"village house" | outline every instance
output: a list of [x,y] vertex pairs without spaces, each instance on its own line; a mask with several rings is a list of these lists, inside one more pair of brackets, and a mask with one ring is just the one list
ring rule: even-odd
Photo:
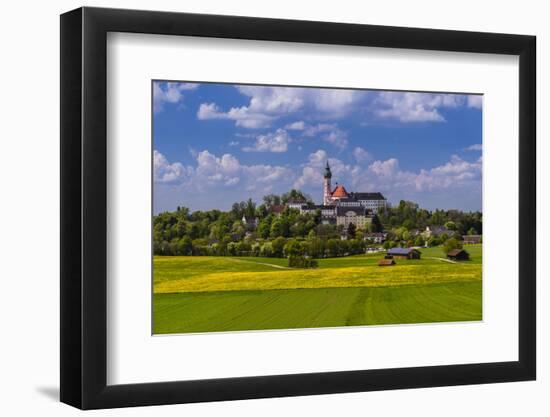
[[387,234],[388,233],[377,232],[375,233],[368,233],[364,235],[364,240],[369,240],[376,244],[381,244],[386,240]]
[[462,237],[464,244],[477,244],[481,243],[482,239],[482,235],[463,235]]
[[257,217],[253,217],[245,218],[247,217],[243,215],[242,220],[243,225],[249,230],[253,230],[258,226],[259,222],[259,218]]
[[422,237],[426,240],[427,240],[431,237],[438,237],[444,234],[448,235],[449,236],[453,234],[454,232],[442,226],[427,226],[424,232],[421,233]]
[[298,210],[301,212],[304,207],[307,207],[307,202],[305,199],[301,198],[293,198],[288,201],[286,205],[289,208]]
[[392,248],[387,251],[387,255],[393,257],[393,258],[408,259],[420,259],[421,255],[420,251],[414,248]]

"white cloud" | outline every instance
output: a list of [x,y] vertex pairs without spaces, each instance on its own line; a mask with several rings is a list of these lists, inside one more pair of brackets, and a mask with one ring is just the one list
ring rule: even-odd
[[159,82],[157,81],[153,83],[153,109],[155,113],[161,112],[165,103],[175,104],[179,102],[183,99],[182,91],[197,89],[198,84],[188,83],[166,82]]
[[360,98],[368,93],[364,91],[354,90],[332,89],[318,89],[314,90],[311,90],[316,92],[312,98],[315,104],[315,106],[318,110],[340,116],[346,114]]
[[259,135],[256,139],[254,145],[242,148],[243,151],[248,152],[274,152],[279,153],[288,151],[288,145],[292,140],[288,133],[283,129],[277,129],[276,131],[263,135]]
[[480,109],[482,108],[483,99],[483,95],[468,95],[467,103],[468,107]]
[[213,119],[218,118],[226,118],[224,114],[220,110],[218,106],[214,103],[202,103],[199,108],[197,115],[198,119],[203,120]]
[[464,150],[469,151],[482,151],[482,144],[474,144],[465,148],[464,149]]
[[186,166],[179,162],[170,163],[165,156],[154,149],[153,159],[155,183],[176,186],[183,190],[196,192],[218,187],[232,187],[242,184],[244,189],[252,187],[263,191],[273,185],[290,184],[294,178],[292,170],[286,167],[263,164],[251,165],[244,165],[233,155],[228,153],[217,156],[205,150],[196,153],[196,167]]
[[259,113],[253,113],[248,107],[232,108],[227,112],[223,112],[215,103],[202,103],[197,113],[198,120],[207,120],[218,119],[231,120],[235,121],[236,126],[247,128],[262,128],[269,127],[275,119],[274,117]]
[[372,159],[372,155],[366,150],[360,147],[356,147],[353,151],[353,155],[357,162],[360,163],[371,160]]
[[476,186],[480,183],[482,163],[481,158],[473,162],[468,162],[453,154],[447,163],[430,169],[422,169],[418,171],[407,171],[401,169],[399,162],[396,158],[390,158],[386,160],[376,160],[366,167],[356,164],[347,164],[336,158],[329,158],[326,152],[322,149],[310,154],[307,161],[302,167],[301,174],[293,185],[299,188],[305,187],[318,188],[323,182],[323,169],[328,158],[333,176],[333,180],[345,185],[349,191],[368,191],[397,192],[401,194],[463,187],[468,185]]
[[346,132],[342,130],[335,124],[320,123],[316,125],[304,125],[303,136],[308,137],[312,137],[319,136],[323,140],[341,149],[345,148],[348,145],[347,134]]
[[390,158],[389,160],[383,161],[378,160],[373,163],[367,168],[376,175],[380,177],[386,177],[386,178],[394,176],[399,170],[399,165],[398,160],[394,158]]
[[455,188],[461,187],[470,182],[479,182],[481,177],[482,161],[480,158],[474,162],[469,162],[462,159],[456,155],[452,155],[450,161],[443,165],[428,169],[422,169],[418,172],[404,171],[400,169],[398,160],[394,158],[389,159],[385,161],[375,161],[368,168],[367,176],[371,182],[384,189],[399,188],[405,188],[412,189],[419,192],[429,190]]
[[[344,90],[309,88],[287,87],[245,86],[235,86],[239,92],[250,98],[247,106],[233,107],[226,111],[221,110],[216,103],[202,103],[196,116],[201,120],[222,119],[235,121],[236,126],[253,129],[270,127],[276,119],[299,112],[308,111],[309,115],[321,119],[333,119],[341,117],[349,113],[360,99],[365,96],[366,92],[354,90]],[[301,130],[300,121],[289,125],[288,129],[295,130]]]
[[193,174],[193,169],[190,167],[186,167],[178,162],[170,163],[165,156],[156,150],[153,151],[153,172],[154,182],[168,184],[179,184],[190,178]]
[[381,119],[393,119],[402,122],[424,122],[428,121],[437,122],[442,122],[446,121],[439,111],[440,108],[455,108],[464,105],[465,99],[465,95],[451,94],[438,94],[418,93],[408,92],[404,93],[398,92],[379,92],[374,102],[374,114]]
[[306,127],[306,125],[304,121],[297,121],[286,125],[285,128],[285,129],[292,130],[298,130],[300,131],[305,129]]
[[333,177],[341,179],[338,181],[343,181],[348,178],[350,173],[353,171],[353,167],[336,158],[329,158],[327,153],[324,149],[319,149],[308,156],[307,162],[303,165],[301,174],[294,183],[294,187],[300,188],[310,186],[318,186],[322,184],[325,165],[328,159]]
[[343,149],[348,146],[347,133],[339,129],[335,129],[324,135],[322,136],[322,140],[328,142],[341,149]]
[[191,172],[193,174],[187,178],[186,185],[187,189],[200,191],[206,188],[219,187],[231,187],[242,184],[243,188],[254,187],[261,185],[260,189],[264,189],[272,184],[279,184],[277,183],[292,181],[293,175],[292,171],[287,167],[260,164],[256,165],[243,165],[234,155],[227,153],[219,157],[211,153],[207,149],[197,153],[196,159],[197,165]]
[[241,143],[238,141],[230,141],[228,145],[231,146],[237,146]]

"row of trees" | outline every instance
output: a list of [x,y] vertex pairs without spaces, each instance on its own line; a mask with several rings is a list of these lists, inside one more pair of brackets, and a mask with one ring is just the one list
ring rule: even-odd
[[[322,224],[321,213],[317,211],[311,214],[300,214],[298,210],[287,208],[275,215],[274,208],[285,204],[292,200],[311,202],[310,197],[295,189],[280,196],[271,194],[264,197],[262,204],[257,205],[251,200],[235,203],[229,211],[212,210],[191,212],[186,207],[178,207],[176,211],[161,213],[153,217],[153,249],[155,255],[201,255],[289,257],[285,247],[290,244],[302,248],[300,255],[312,257],[342,256],[346,254],[361,253],[373,242],[367,239],[368,233],[388,230],[387,239],[383,246],[387,248],[398,246],[433,246],[442,244],[449,238],[461,239],[461,234],[481,234],[482,217],[480,212],[465,213],[455,210],[432,212],[418,208],[417,204],[401,200],[398,206],[384,210],[373,219],[367,230],[357,229],[352,223],[346,230],[333,224]],[[426,227],[444,226],[448,231],[440,236],[427,236],[422,231]],[[348,240],[341,240],[343,236]]]
[[368,246],[368,242],[356,239],[342,240],[338,238],[324,239],[320,238],[304,239],[285,238],[279,237],[273,240],[259,241],[252,241],[248,239],[236,242],[208,244],[206,241],[199,239],[192,241],[187,237],[169,242],[154,243],[154,255],[201,256],[246,256],[283,258],[288,257],[304,257],[313,258],[336,257],[364,253]]
[[442,210],[438,209],[431,211],[419,208],[418,204],[408,201],[401,200],[399,204],[393,207],[382,210],[379,214],[380,221],[388,229],[401,228],[408,231],[415,230],[423,230],[428,226],[434,227],[443,226],[450,230],[455,231],[460,235],[473,234],[482,234],[482,213],[478,211],[474,212],[465,212],[458,210]]
[[[153,240],[158,246],[163,242],[178,241],[186,237],[193,241],[199,239],[205,239],[210,243],[242,241],[247,236],[254,239],[299,238],[339,238],[344,231],[333,225],[326,225],[321,223],[321,214],[319,210],[309,214],[301,214],[298,210],[286,208],[280,213],[274,214],[272,208],[292,199],[303,198],[305,202],[310,198],[303,195],[298,191],[294,190],[282,196],[272,195],[264,196],[264,203],[258,206],[251,200],[233,204],[232,209],[226,213],[219,210],[200,211],[190,212],[186,207],[178,207],[175,212],[163,212],[153,218]],[[365,233],[382,230],[382,225],[376,215],[369,230],[357,230],[353,227],[349,231],[349,238],[363,238]],[[243,216],[249,223],[243,223]]]

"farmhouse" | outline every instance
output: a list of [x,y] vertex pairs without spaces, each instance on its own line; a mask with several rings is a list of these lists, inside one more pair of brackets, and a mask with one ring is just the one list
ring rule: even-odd
[[258,226],[259,222],[259,218],[257,217],[251,217],[247,218],[247,217],[243,215],[242,220],[243,225],[248,228],[254,229]]
[[378,263],[379,266],[391,266],[395,265],[395,261],[392,259],[380,259]]
[[450,251],[449,251],[447,255],[447,258],[451,260],[468,260],[469,258],[469,254],[463,249],[454,249]]
[[481,235],[464,235],[462,236],[464,244],[477,244],[481,243],[482,237]]
[[411,259],[420,259],[421,255],[420,251],[416,249],[412,248],[390,248],[387,253],[388,255],[394,257],[392,258]]

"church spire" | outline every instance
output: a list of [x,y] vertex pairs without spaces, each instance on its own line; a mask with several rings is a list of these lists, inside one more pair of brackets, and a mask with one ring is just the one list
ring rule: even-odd
[[327,159],[326,165],[325,172],[324,170],[323,189],[323,205],[327,205],[331,204],[332,200],[332,198],[331,193],[332,195],[331,179],[332,175],[329,164]]
[[328,160],[327,160],[324,174],[324,178],[330,179],[332,176],[332,175],[329,164]]

